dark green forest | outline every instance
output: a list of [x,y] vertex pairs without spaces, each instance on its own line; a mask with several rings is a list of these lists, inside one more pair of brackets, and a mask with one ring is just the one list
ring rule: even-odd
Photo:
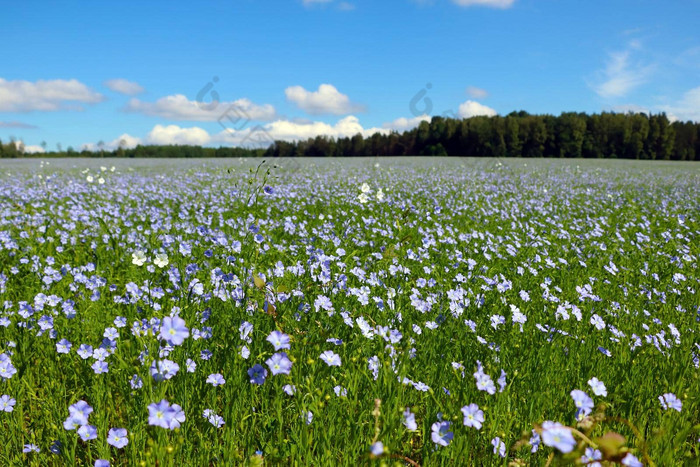
[[23,149],[12,142],[0,143],[0,157],[167,157],[331,157],[420,155],[490,157],[563,158],[608,158],[654,160],[700,160],[700,123],[678,121],[671,123],[665,114],[615,113],[586,114],[570,112],[559,115],[533,115],[521,110],[504,116],[481,116],[464,119],[433,117],[430,123],[424,121],[416,128],[402,133],[374,134],[365,138],[360,134],[344,138],[318,137],[296,142],[275,141],[259,137],[258,148],[181,146],[158,146],[144,145],[133,148],[119,148],[114,150],[76,151],[72,148],[40,154],[24,154]]

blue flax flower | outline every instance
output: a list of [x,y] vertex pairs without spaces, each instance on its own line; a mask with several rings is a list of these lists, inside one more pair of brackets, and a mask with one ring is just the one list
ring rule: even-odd
[[158,426],[163,428],[172,430],[180,427],[181,423],[185,421],[185,415],[180,406],[176,404],[171,405],[167,400],[163,399],[158,403],[153,403],[148,406],[149,416],[148,425]]
[[453,432],[449,431],[450,427],[450,422],[444,421],[439,421],[432,424],[431,429],[431,438],[433,442],[441,446],[448,446],[450,443],[454,435]]
[[591,412],[594,406],[593,400],[584,392],[578,389],[571,391],[570,395],[574,401],[577,410],[576,417],[579,420],[589,415]]
[[329,366],[336,366],[341,367],[341,360],[340,356],[329,350],[322,353],[319,358],[325,362]]
[[550,421],[545,421],[542,425],[543,430],[541,437],[543,443],[548,446],[554,447],[563,453],[568,453],[572,451],[576,445],[576,442],[569,428],[564,426],[559,423]]
[[370,448],[370,451],[373,456],[381,456],[384,452],[384,446],[382,442],[380,441],[376,441],[378,442],[373,443]]
[[215,387],[220,386],[225,384],[225,380],[221,374],[217,373],[209,375],[206,381],[208,383]]
[[78,436],[79,435],[83,441],[88,441],[97,438],[97,430],[95,426],[89,425],[84,425],[77,429]]
[[494,448],[493,451],[494,454],[498,454],[500,457],[504,458],[506,454],[506,446],[504,442],[499,438],[501,437],[495,437],[495,438],[491,440],[491,443]]
[[267,370],[259,364],[255,364],[253,367],[248,370],[248,374],[250,378],[250,383],[255,384],[262,385],[267,377]]
[[484,414],[477,404],[472,403],[470,405],[462,407],[461,411],[464,415],[463,424],[468,427],[473,427],[478,430],[481,428],[484,421]]
[[189,331],[184,320],[177,316],[173,317],[165,317],[161,325],[159,338],[165,340],[168,344],[177,346],[182,344],[187,337],[189,337]]
[[284,349],[290,349],[290,340],[289,336],[279,331],[276,330],[271,332],[266,339],[269,342],[274,346],[274,350],[277,351]]
[[7,395],[4,395],[0,397],[0,411],[8,412],[12,412],[16,403],[16,400]]
[[292,363],[285,352],[278,352],[271,356],[266,362],[271,371],[272,375],[282,374],[289,375],[292,367]]
[[682,408],[682,402],[672,393],[666,393],[658,398],[660,402],[662,407],[666,410],[672,409],[681,412]]
[[107,442],[111,445],[119,449],[124,448],[128,443],[128,431],[124,428],[111,428],[108,433]]
[[418,429],[417,424],[415,420],[415,414],[414,414],[407,408],[403,413],[403,419],[402,421],[406,428],[411,431],[415,431]]

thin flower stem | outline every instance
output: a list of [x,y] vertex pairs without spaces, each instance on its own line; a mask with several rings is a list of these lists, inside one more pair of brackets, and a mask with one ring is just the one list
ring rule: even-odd
[[592,447],[596,449],[597,449],[598,445],[588,438],[588,437],[578,430],[574,428],[568,427],[571,432],[578,435],[581,438]]
[[420,464],[405,456],[404,456],[397,454],[392,454],[388,457],[393,458],[400,459],[411,465],[415,467],[420,467]]

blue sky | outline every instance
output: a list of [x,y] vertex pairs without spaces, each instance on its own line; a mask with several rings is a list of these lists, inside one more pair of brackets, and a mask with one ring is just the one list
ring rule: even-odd
[[700,121],[700,0],[667,1],[443,0],[243,0],[184,2],[102,1],[96,2],[12,2],[3,6],[3,26],[0,30],[0,138],[6,142],[12,135],[32,150],[41,150],[40,144],[95,148],[100,140],[106,148],[147,144],[247,145],[252,133],[262,128],[270,138],[292,140],[322,134],[341,136],[411,128],[432,115],[461,116],[506,114],[517,109],[535,113],[626,111],[666,112],[671,118]]

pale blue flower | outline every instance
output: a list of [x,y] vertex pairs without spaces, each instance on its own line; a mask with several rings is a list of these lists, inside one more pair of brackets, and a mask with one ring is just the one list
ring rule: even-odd
[[506,454],[506,446],[504,442],[499,438],[501,437],[495,437],[495,438],[491,440],[491,443],[494,448],[493,451],[494,454],[498,454],[500,457],[504,458]]
[[384,452],[384,448],[385,450],[383,443],[380,441],[376,441],[378,442],[373,443],[370,448],[370,451],[373,456],[381,456]]
[[682,408],[682,402],[672,393],[666,393],[658,398],[660,402],[662,407],[666,410],[672,409],[681,412]]
[[463,424],[468,427],[473,427],[478,430],[481,428],[484,421],[484,414],[477,404],[472,403],[470,405],[462,407],[461,411],[464,417]]
[[576,442],[569,428],[564,426],[559,423],[550,421],[544,421],[541,428],[543,429],[541,437],[543,443],[548,446],[554,447],[563,453],[568,453],[572,451],[576,445]]
[[448,446],[453,438],[454,435],[453,432],[449,431],[450,427],[450,422],[444,421],[439,421],[432,424],[431,429],[431,438],[433,442],[441,446]]
[[127,445],[129,441],[127,435],[129,434],[125,428],[111,428],[108,433],[107,442],[111,445],[119,449],[123,448]]
[[607,390],[605,384],[601,381],[594,377],[587,381],[592,390],[595,395],[605,397],[607,396]]
[[319,358],[325,362],[329,366],[336,366],[341,367],[341,360],[340,356],[329,350],[322,353]]

